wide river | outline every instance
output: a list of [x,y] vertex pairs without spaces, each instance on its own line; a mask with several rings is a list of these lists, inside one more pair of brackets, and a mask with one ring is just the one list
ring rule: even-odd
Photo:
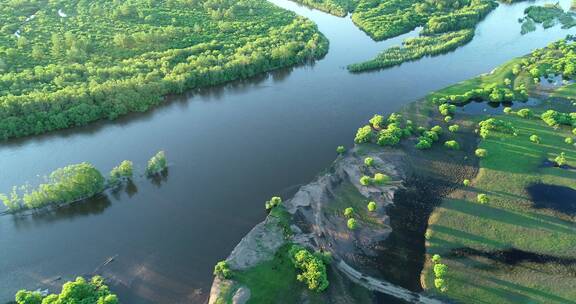
[[[347,64],[370,59],[387,46],[399,44],[401,37],[376,43],[354,26],[349,18],[339,18],[300,6],[286,0],[271,0],[276,4],[313,20],[330,41],[330,50],[327,56],[313,65],[281,70],[249,80],[189,93],[145,114],[131,116],[121,120],[0,144],[0,191],[9,191],[13,185],[38,182],[42,176],[59,167],[84,161],[92,163],[105,172],[124,159],[133,160],[141,173],[147,159],[160,149],[166,150],[170,165],[169,173],[163,181],[152,181],[139,176],[127,190],[47,214],[24,217],[0,216],[0,303],[9,301],[19,288],[57,290],[63,281],[96,272],[107,276],[124,303],[201,303],[206,301],[211,283],[213,264],[227,256],[244,234],[265,217],[264,201],[274,195],[291,196],[299,186],[312,180],[314,176],[333,161],[337,144],[351,145],[356,129],[375,113],[389,113],[431,91],[491,70],[500,64],[565,36],[568,32],[555,27],[521,36],[518,20],[529,3],[501,5],[478,26],[474,41],[449,54],[420,60],[386,70],[361,74],[349,74],[345,68]],[[116,257],[112,263],[99,267],[110,257]],[[562,5],[568,8],[570,0],[562,0]]]

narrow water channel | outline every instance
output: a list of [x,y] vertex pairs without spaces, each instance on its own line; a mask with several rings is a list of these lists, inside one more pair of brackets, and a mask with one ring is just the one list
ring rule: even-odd
[[[528,3],[500,6],[479,25],[476,36],[471,43],[449,54],[425,59],[382,71],[353,75],[345,70],[347,64],[371,58],[387,46],[400,43],[401,37],[376,43],[355,27],[349,18],[338,18],[282,0],[271,0],[276,4],[313,20],[330,41],[330,51],[326,57],[312,65],[281,70],[249,80],[189,93],[145,114],[135,115],[113,122],[107,122],[39,137],[15,140],[0,145],[0,191],[9,191],[13,185],[39,182],[39,176],[71,163],[89,161],[105,172],[124,159],[131,159],[142,172],[146,160],[158,150],[165,149],[170,163],[169,173],[164,181],[152,182],[140,176],[129,189],[49,214],[25,217],[0,216],[0,303],[11,300],[18,289],[50,288],[53,292],[66,280],[98,270],[113,283],[114,289],[126,303],[202,303],[208,298],[214,263],[226,257],[243,235],[264,218],[264,201],[273,195],[291,196],[300,184],[308,182],[334,159],[337,144],[351,145],[355,130],[375,113],[389,113],[433,90],[487,71],[512,58],[565,36],[568,32],[556,27],[521,36],[518,20]],[[113,255],[117,259],[103,267],[97,267]],[[569,0],[562,0],[562,5],[569,6]]]

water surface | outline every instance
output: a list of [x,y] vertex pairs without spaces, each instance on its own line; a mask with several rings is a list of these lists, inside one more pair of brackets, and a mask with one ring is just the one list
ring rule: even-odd
[[[315,64],[277,71],[250,80],[192,92],[148,113],[38,137],[11,141],[0,146],[0,191],[8,191],[13,185],[38,181],[37,175],[45,175],[56,168],[83,161],[91,162],[105,172],[126,158],[132,160],[141,172],[147,159],[160,149],[166,150],[170,165],[168,176],[157,182],[139,176],[128,189],[53,213],[24,218],[9,216],[0,217],[0,302],[8,301],[19,288],[35,289],[41,287],[56,291],[63,281],[98,270],[108,278],[125,303],[201,303],[207,299],[214,264],[227,256],[244,234],[265,217],[264,201],[274,195],[290,196],[300,185],[308,182],[334,159],[336,145],[351,145],[355,130],[375,113],[389,113],[431,91],[491,70],[505,61],[565,36],[567,32],[556,27],[522,36],[517,21],[529,3],[500,6],[481,23],[472,42],[452,53],[405,64],[388,70],[352,75],[344,69],[347,64],[372,58],[385,47],[400,43],[401,37],[376,43],[355,27],[349,18],[338,18],[282,0],[272,0],[277,4],[315,21],[331,42],[329,55]],[[115,262],[103,267],[98,267],[110,256],[116,256]],[[569,5],[569,0],[562,0],[563,5]],[[63,280],[51,282],[60,276]]]

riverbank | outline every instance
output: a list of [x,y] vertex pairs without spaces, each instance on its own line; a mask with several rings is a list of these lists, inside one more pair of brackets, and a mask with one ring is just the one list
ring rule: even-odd
[[[490,73],[436,92],[425,99],[408,105],[400,113],[411,125],[429,128],[436,125],[445,130],[456,124],[459,128],[437,133],[439,143],[453,141],[459,144],[455,150],[448,149],[446,145],[432,144],[431,149],[419,150],[415,145],[421,138],[410,137],[400,141],[398,147],[382,147],[369,143],[358,144],[345,156],[336,160],[331,169],[309,185],[302,187],[293,199],[284,203],[288,211],[297,209],[293,204],[302,193],[325,193],[317,188],[319,180],[346,176],[362,196],[355,196],[348,192],[328,187],[330,195],[299,206],[310,206],[315,216],[302,216],[296,221],[293,213],[283,220],[290,228],[298,243],[319,250],[327,250],[335,256],[337,268],[362,286],[411,301],[436,301],[432,298],[413,299],[416,291],[446,299],[470,302],[489,300],[497,302],[530,300],[562,303],[574,297],[569,286],[575,282],[565,278],[573,271],[576,258],[571,250],[576,243],[573,205],[547,200],[564,198],[542,193],[535,193],[536,185],[574,195],[573,182],[576,177],[572,168],[576,159],[574,148],[565,138],[573,136],[572,130],[565,126],[553,129],[540,119],[541,112],[552,109],[562,112],[575,111],[571,100],[556,99],[540,103],[492,103],[492,107],[500,107],[500,111],[466,111],[467,107],[479,108],[477,102],[468,103],[453,99],[463,108],[450,110],[449,115],[438,110],[439,100],[498,83],[526,91],[530,99],[546,99],[553,91],[544,84],[527,83],[533,79],[524,74],[533,69],[526,62],[538,66],[540,62],[520,58],[507,63]],[[343,224],[341,211],[349,205],[358,211],[375,192],[362,192],[362,185],[354,184],[360,176],[375,172],[361,173],[363,155],[373,157],[394,169],[383,170],[400,181],[383,213],[377,214],[386,229],[379,233],[383,238],[372,236],[368,239],[375,242],[367,244],[361,235],[351,234]],[[496,129],[479,139],[478,122],[491,117],[502,120],[516,130],[513,135],[503,135]],[[431,257],[438,253],[449,268],[445,279],[447,288],[442,292],[434,287]],[[217,279],[213,295],[232,298],[235,291],[246,294],[240,282],[231,283],[231,294],[222,293]],[[355,239],[355,247],[346,246],[331,238],[336,233],[324,233],[325,225],[345,239]],[[565,154],[568,164],[557,168],[546,164],[561,152]],[[357,171],[343,175],[338,169],[354,163]],[[385,279],[383,290],[369,287],[371,281],[377,282]],[[397,127],[405,126],[392,116],[387,120]],[[479,194],[488,195],[488,202],[475,202]],[[368,133],[359,131],[356,139],[362,141]],[[378,122],[370,120],[371,128],[379,130]],[[488,157],[478,153],[477,148],[488,150]],[[312,234],[314,242],[302,235],[302,231]],[[341,262],[357,270],[350,272]],[[558,47],[569,53],[558,43],[549,48]],[[228,258],[234,266],[234,253]],[[407,292],[398,295],[396,287]],[[368,227],[378,232],[379,225]],[[295,276],[294,272],[287,272],[286,277]],[[259,276],[253,276],[253,285]],[[328,185],[342,184],[331,181]],[[541,49],[533,54],[543,54]],[[491,107],[484,101],[484,108]],[[365,298],[369,302],[375,298]]]

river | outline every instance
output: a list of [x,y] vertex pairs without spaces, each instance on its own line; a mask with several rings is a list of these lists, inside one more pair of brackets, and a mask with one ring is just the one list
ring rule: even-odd
[[[214,264],[227,256],[244,234],[265,217],[264,201],[274,195],[291,196],[300,184],[310,182],[314,176],[333,161],[337,144],[351,145],[356,129],[375,113],[389,113],[431,91],[493,69],[500,64],[565,36],[568,32],[556,27],[521,36],[518,20],[528,3],[501,5],[478,26],[474,41],[449,54],[420,60],[386,70],[360,74],[349,74],[344,67],[348,64],[371,58],[387,46],[400,43],[401,37],[375,43],[352,24],[350,18],[338,18],[282,0],[271,0],[276,4],[314,20],[330,41],[330,50],[327,56],[314,64],[281,70],[251,79],[171,98],[171,102],[144,114],[133,115],[117,121],[97,123],[87,127],[7,142],[0,145],[0,191],[9,191],[13,185],[38,182],[39,176],[68,164],[86,161],[92,163],[105,173],[124,159],[131,159],[141,173],[147,159],[160,149],[166,150],[170,165],[168,174],[163,181],[152,181],[139,176],[127,190],[47,214],[27,217],[0,216],[0,302],[9,301],[19,288],[57,290],[64,280],[91,273],[111,256],[116,256],[115,261],[97,270],[108,278],[124,303],[202,303],[207,299]],[[570,0],[561,0],[567,8]],[[49,282],[60,276],[62,281]]]

